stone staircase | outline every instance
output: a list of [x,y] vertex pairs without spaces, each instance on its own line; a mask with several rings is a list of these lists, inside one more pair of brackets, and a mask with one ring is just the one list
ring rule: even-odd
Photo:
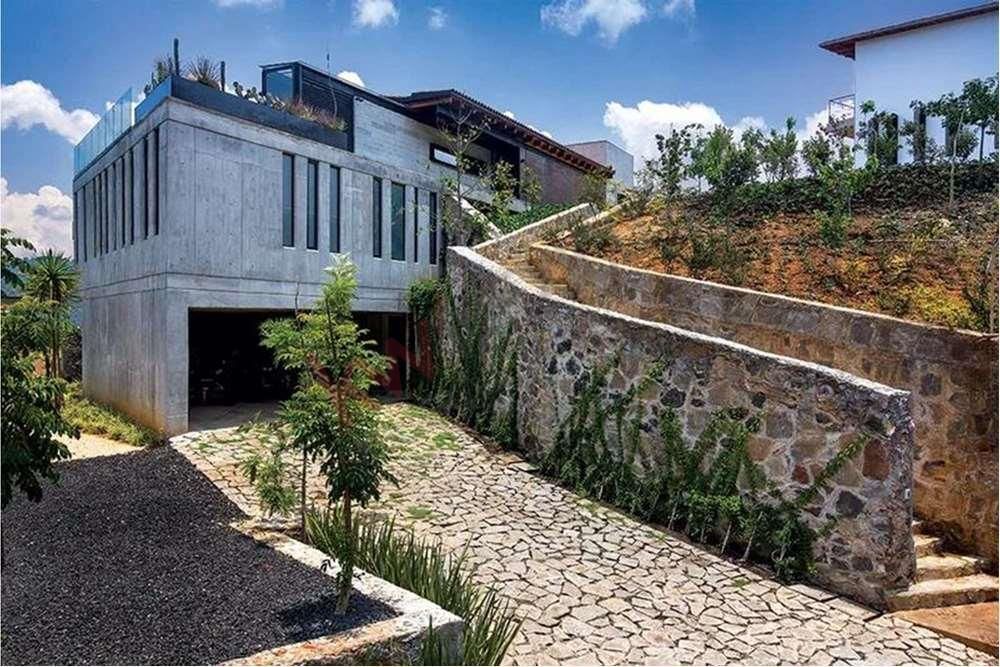
[[576,297],[574,292],[568,285],[561,283],[551,283],[546,280],[531,262],[527,251],[522,251],[513,254],[502,263],[505,267],[533,286],[542,290],[573,301]]
[[929,533],[922,522],[915,521],[913,527],[915,552],[917,557],[915,581],[908,588],[891,593],[887,601],[889,611],[898,611],[945,607],[997,601],[1000,582],[997,577],[982,572],[982,562],[977,558],[945,551],[943,538]]

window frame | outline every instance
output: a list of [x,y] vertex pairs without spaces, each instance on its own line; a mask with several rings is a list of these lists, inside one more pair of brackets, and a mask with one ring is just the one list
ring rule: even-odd
[[281,220],[282,230],[281,239],[282,247],[295,248],[295,155],[288,153],[282,153],[282,166],[281,185],[282,191],[281,208],[282,216]]
[[429,195],[429,263],[436,266],[438,259],[438,240],[437,236],[438,220],[438,207],[439,201],[437,192],[430,192]]
[[[395,261],[406,261],[406,185],[391,180],[390,185],[390,258]],[[397,209],[396,194],[400,195]],[[399,252],[397,255],[397,240],[399,241],[398,248]]]
[[382,218],[384,214],[383,207],[383,183],[382,178],[373,176],[372,193],[372,247],[373,257],[381,259],[383,255]]
[[330,181],[328,188],[329,204],[329,232],[330,236],[329,249],[330,253],[341,253],[341,231],[340,226],[341,209],[340,204],[341,182],[340,184],[341,172],[340,167],[331,164],[329,173]]
[[319,165],[317,160],[308,159],[307,163],[306,178],[307,182],[306,195],[307,204],[306,217],[306,250],[318,250],[319,221],[318,194]]

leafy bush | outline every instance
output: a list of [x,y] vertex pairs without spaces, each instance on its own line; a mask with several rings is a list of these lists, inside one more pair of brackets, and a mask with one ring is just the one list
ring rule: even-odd
[[953,295],[938,287],[920,285],[888,290],[878,296],[878,305],[883,309],[898,317],[915,318],[928,323],[947,327],[973,330],[982,328],[980,320],[981,315],[976,313],[967,299],[961,296]]
[[78,383],[70,383],[62,410],[63,417],[82,432],[102,436],[137,447],[142,447],[157,444],[163,439],[156,431],[137,423],[126,415],[114,409],[83,397]]
[[[462,618],[465,622],[462,656],[451,656],[444,653],[440,638],[431,631],[422,651],[426,664],[499,665],[522,624],[514,616],[513,605],[499,596],[493,588],[483,588],[474,583],[475,570],[468,565],[465,550],[457,555],[446,553],[441,544],[432,544],[416,537],[411,530],[402,535],[397,531],[393,520],[362,518],[356,522],[356,564],[363,570],[419,595]],[[344,539],[344,522],[338,508],[307,514],[306,530],[309,541],[326,554],[335,555]]]
[[510,233],[548,217],[554,215],[570,208],[571,204],[556,204],[546,203],[536,205],[522,212],[510,212],[503,216],[495,218],[492,221],[502,233]]
[[822,211],[817,211],[815,215],[819,223],[818,228],[819,237],[824,244],[832,248],[841,248],[847,239],[847,233],[851,223],[851,218],[842,212],[830,213]]
[[618,357],[592,370],[572,400],[570,412],[560,423],[555,442],[542,461],[541,470],[576,491],[621,508],[643,520],[681,529],[697,541],[718,540],[721,552],[741,543],[744,560],[752,555],[773,567],[780,578],[793,579],[809,574],[813,568],[813,545],[819,533],[803,523],[802,515],[839,469],[860,451],[866,440],[858,437],[838,452],[815,476],[812,483],[787,500],[747,454],[748,437],[758,429],[758,419],[741,409],[716,412],[697,439],[690,445],[684,442],[680,421],[672,409],[660,412],[656,460],[645,462],[639,450],[645,426],[643,412],[635,406],[637,398],[647,392],[664,369],[656,364],[641,380],[624,392],[610,393],[607,388],[609,375],[619,364]]
[[729,284],[740,285],[745,280],[749,257],[747,250],[738,246],[733,240],[733,231],[725,228],[701,229],[693,225],[689,237],[691,252],[687,262],[694,277],[700,278],[709,270],[713,269],[719,272]]

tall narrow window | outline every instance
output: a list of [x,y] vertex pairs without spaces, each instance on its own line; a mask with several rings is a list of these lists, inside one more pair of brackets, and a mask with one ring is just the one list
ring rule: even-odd
[[73,226],[72,230],[73,242],[73,254],[74,262],[79,264],[80,260],[79,249],[80,198],[81,200],[80,191],[76,191],[73,196]]
[[287,247],[294,247],[295,242],[294,233],[294,157],[289,154],[283,154],[282,175],[282,244]]
[[313,250],[318,249],[318,163],[313,160],[309,160],[307,164],[307,214],[306,247]]
[[332,165],[330,169],[329,214],[330,252],[335,253],[341,253],[340,230],[340,169]]
[[397,183],[391,183],[391,259],[396,260],[405,260],[405,230],[406,226],[405,203],[405,186]]
[[377,177],[373,177],[372,206],[372,225],[373,257],[382,257],[382,179]]
[[413,206],[413,253],[412,257],[414,262],[419,262],[419,201],[420,193],[419,189],[415,187],[414,189]]
[[142,191],[143,195],[142,210],[142,236],[144,240],[149,237],[150,201],[150,161],[149,157],[150,153],[150,147],[149,136],[144,137],[143,146],[143,184]]
[[101,188],[101,176],[99,172],[93,181],[93,192],[95,217],[94,226],[94,253],[95,257],[99,257],[102,253],[102,249],[101,230],[103,226]]
[[128,167],[127,171],[128,189],[128,204],[127,208],[129,221],[129,243],[134,245],[135,239],[135,222],[134,215],[135,205],[134,196],[135,192],[134,187],[134,147],[128,151]]
[[123,247],[127,244],[126,191],[126,172],[125,168],[126,162],[123,156],[119,163],[119,201],[121,237],[120,238],[120,246]]
[[117,249],[117,189],[117,163],[113,162],[108,168],[107,175],[108,173],[109,227],[109,250],[113,251]]
[[101,173],[101,196],[102,216],[101,220],[102,228],[101,236],[102,240],[102,254],[106,254],[109,248],[108,237],[108,205],[109,201],[108,192],[108,188],[107,169]]
[[159,197],[159,129],[155,128],[152,133],[152,172],[151,176],[152,188],[152,222],[153,234],[157,235],[159,231],[160,214]]
[[429,195],[429,223],[428,227],[429,233],[429,258],[431,264],[437,264],[438,244],[437,234],[438,218],[438,198],[437,193],[431,192]]

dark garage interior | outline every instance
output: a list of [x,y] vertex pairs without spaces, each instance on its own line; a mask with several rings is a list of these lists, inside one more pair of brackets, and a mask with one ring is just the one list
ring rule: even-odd
[[[189,314],[189,403],[190,407],[276,401],[288,398],[294,389],[296,378],[276,365],[270,351],[261,345],[260,325],[268,319],[293,316],[292,311],[215,311],[193,310]],[[377,342],[376,349],[395,360],[389,371],[389,376],[375,393],[400,397],[404,392],[407,353],[406,316],[399,314],[371,313],[356,313],[357,323],[367,331],[367,337]]]

